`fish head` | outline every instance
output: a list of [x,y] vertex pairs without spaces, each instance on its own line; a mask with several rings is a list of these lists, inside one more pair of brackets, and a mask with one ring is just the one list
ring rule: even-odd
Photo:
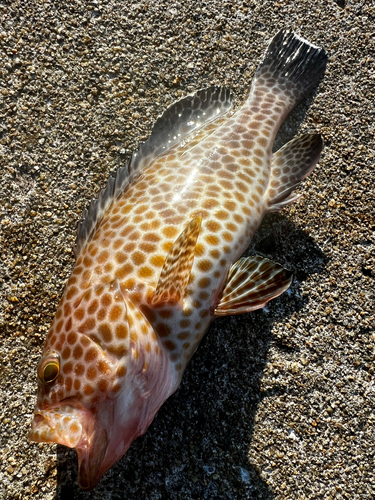
[[[150,324],[133,303],[122,294],[120,287],[116,284],[103,286],[93,291],[87,291],[73,304],[63,299],[50,330],[38,368],[38,398],[29,436],[30,440],[38,442],[53,442],[76,449],[79,463],[79,485],[85,489],[93,488],[103,473],[122,457],[135,439],[146,431],[160,406],[175,388],[176,382],[169,360]],[[65,317],[64,311],[69,312]]]

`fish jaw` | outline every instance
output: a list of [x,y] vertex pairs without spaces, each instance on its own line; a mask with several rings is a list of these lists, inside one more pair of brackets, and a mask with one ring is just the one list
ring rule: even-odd
[[77,452],[79,464],[79,484],[84,489],[89,489],[96,484],[103,457],[107,448],[108,441],[105,429],[98,425],[98,421],[90,411],[72,402],[64,402],[64,404],[50,405],[40,409],[36,409],[29,433],[29,440],[37,442],[57,443],[71,448],[75,448]]
[[29,440],[37,442],[44,442],[48,443],[53,442],[72,448],[75,448],[90,441],[94,425],[94,416],[87,410],[65,401],[63,404],[53,405],[49,405],[41,409],[36,409],[29,433]]
[[75,448],[78,456],[79,476],[79,484],[82,489],[90,489],[94,487],[107,468],[103,469],[103,461],[108,448],[109,442],[106,426],[108,426],[109,408],[114,405],[109,404],[106,409],[104,422],[100,415],[95,415],[91,412],[74,401],[64,401],[65,404],[49,405],[41,409],[36,408],[28,437],[31,441],[61,444],[70,448]]

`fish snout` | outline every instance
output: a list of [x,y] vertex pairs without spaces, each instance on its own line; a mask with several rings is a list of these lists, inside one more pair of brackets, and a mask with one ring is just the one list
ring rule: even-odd
[[43,410],[36,410],[34,416],[28,436],[31,441],[48,443],[52,442],[74,448],[78,446],[81,441],[85,438],[87,423],[87,415],[83,415],[81,410],[70,406],[64,406],[60,407],[51,407]]

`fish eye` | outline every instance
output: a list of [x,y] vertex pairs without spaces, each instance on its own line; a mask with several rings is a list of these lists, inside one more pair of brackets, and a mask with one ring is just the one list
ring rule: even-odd
[[57,354],[50,354],[47,358],[41,365],[39,371],[39,377],[41,381],[48,384],[53,382],[57,378],[59,374],[60,368],[59,358]]

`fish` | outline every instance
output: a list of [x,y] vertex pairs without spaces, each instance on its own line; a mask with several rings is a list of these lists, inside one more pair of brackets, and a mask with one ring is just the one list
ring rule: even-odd
[[179,386],[185,369],[212,321],[217,317],[245,313],[261,308],[288,289],[293,279],[292,271],[260,255],[242,257],[265,214],[283,209],[301,196],[294,192],[302,180],[314,170],[324,146],[320,134],[301,134],[273,153],[273,144],[279,127],[294,106],[317,85],[325,70],[327,59],[325,51],[285,28],[272,39],[256,71],[245,102],[233,113],[231,91],[220,87],[205,88],[174,103],[157,120],[150,136],[108,182],[107,186],[84,212],[78,227],[74,250],[76,261],[47,337],[37,370],[38,386],[37,402],[29,434],[30,441],[61,444],[76,449],[78,458],[78,482],[82,489],[93,489],[103,474],[123,456],[137,437],[145,433],[161,405]]

